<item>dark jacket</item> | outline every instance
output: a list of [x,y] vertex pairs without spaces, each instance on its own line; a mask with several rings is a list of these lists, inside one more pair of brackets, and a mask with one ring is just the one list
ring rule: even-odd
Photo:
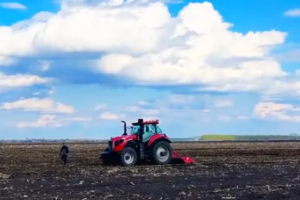
[[67,146],[63,145],[61,148],[60,153],[60,155],[67,155],[69,152],[69,150]]

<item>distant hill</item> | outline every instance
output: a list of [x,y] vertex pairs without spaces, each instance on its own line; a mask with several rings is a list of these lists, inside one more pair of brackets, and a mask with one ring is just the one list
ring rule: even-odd
[[208,134],[204,135],[203,134],[200,138],[199,136],[199,140],[205,141],[220,140],[299,140],[300,138],[300,136],[296,134],[284,135],[230,135],[212,134]]

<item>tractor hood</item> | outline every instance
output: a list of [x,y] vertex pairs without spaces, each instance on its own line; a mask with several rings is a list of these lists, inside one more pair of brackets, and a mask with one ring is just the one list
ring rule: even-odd
[[135,134],[131,135],[125,135],[113,137],[112,136],[111,141],[115,142],[121,140],[121,139],[126,140],[133,140],[137,139],[137,135]]

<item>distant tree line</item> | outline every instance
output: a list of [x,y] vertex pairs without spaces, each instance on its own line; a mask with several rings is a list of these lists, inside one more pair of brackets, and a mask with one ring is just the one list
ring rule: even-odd
[[291,140],[300,139],[300,138],[297,134],[285,135],[222,135],[212,134],[208,134],[200,137],[200,140],[206,141],[209,140]]

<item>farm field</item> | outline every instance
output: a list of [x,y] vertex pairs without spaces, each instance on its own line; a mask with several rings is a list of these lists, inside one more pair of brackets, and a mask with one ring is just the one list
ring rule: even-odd
[[70,150],[69,163],[65,166],[61,166],[59,156],[60,144],[25,145],[21,144],[0,144],[0,199],[50,199],[81,199],[123,199],[150,199],[154,200],[165,199],[175,200],[184,199],[239,199],[244,200],[270,199],[274,200],[279,199],[299,200],[300,192],[300,142],[255,142],[224,143],[212,142],[210,143],[172,143],[173,148],[182,154],[194,157],[197,163],[193,165],[168,165],[164,166],[146,165],[131,167],[101,166],[98,159],[100,152],[105,149],[106,144],[68,144]]

